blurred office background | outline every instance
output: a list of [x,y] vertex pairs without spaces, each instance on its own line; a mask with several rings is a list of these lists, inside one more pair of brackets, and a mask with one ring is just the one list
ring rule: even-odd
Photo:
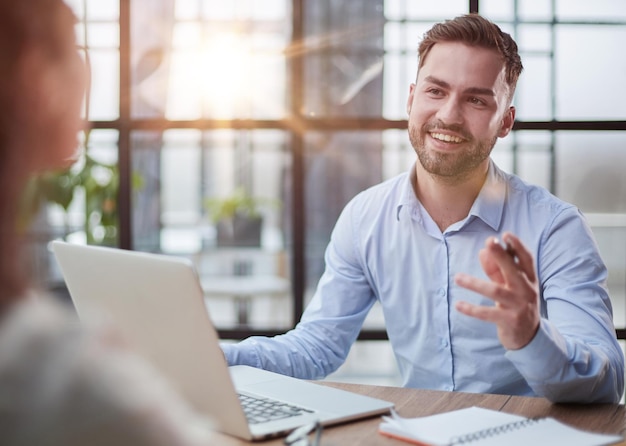
[[[312,0],[67,0],[80,20],[76,27],[84,55],[91,68],[91,85],[85,112],[92,129],[81,137],[82,157],[69,171],[49,173],[32,184],[29,198],[31,204],[28,255],[39,283],[62,296],[67,292],[46,245],[53,238],[182,256],[194,260],[205,288],[207,307],[223,339],[237,340],[255,334],[280,334],[295,324],[312,295],[324,267],[323,255],[332,227],[345,203],[359,191],[408,169],[415,158],[406,134],[406,97],[417,70],[416,48],[424,31],[436,22],[472,11],[494,20],[518,41],[525,68],[516,94],[517,120],[513,134],[499,141],[492,155],[500,166],[580,207],[590,221],[610,271],[610,288],[619,338],[626,339],[626,58],[622,57],[626,33],[626,2],[618,0]],[[331,379],[390,384],[398,383],[394,359],[387,344],[383,318],[375,306],[347,363]]]

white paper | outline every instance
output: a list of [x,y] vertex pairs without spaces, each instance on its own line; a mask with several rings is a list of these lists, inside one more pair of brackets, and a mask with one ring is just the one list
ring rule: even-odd
[[[382,417],[385,421],[381,423],[380,430],[403,437],[411,438],[417,441],[435,446],[444,446],[453,444],[453,439],[511,423],[522,423],[527,418],[517,415],[475,407],[471,407],[430,416],[415,418],[403,418],[396,415],[392,417]],[[623,437],[616,435],[603,435],[582,431],[566,425],[551,418],[544,418],[504,432],[484,437],[469,444],[484,446],[494,445],[521,446],[533,446],[563,444],[570,446],[597,446],[608,445],[621,441]]]

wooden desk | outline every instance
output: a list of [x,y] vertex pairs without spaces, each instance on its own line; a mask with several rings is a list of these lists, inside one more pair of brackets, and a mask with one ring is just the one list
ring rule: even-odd
[[[570,404],[553,404],[543,398],[521,397],[514,396],[464,393],[340,383],[323,382],[323,384],[379,398],[393,402],[399,414],[406,417],[424,416],[472,406],[478,406],[495,410],[500,410],[529,417],[549,416],[576,427],[596,432],[626,435],[626,410],[623,405],[611,404],[578,405]],[[377,431],[380,421],[380,416],[368,419],[325,428],[322,437],[322,446],[348,446],[352,445],[367,446],[405,446],[409,443],[381,436]],[[231,437],[216,434],[215,444],[227,446],[245,445],[250,443],[238,440]],[[276,446],[284,444],[282,438],[273,440],[255,443],[262,446]],[[626,446],[625,441],[619,445]]]

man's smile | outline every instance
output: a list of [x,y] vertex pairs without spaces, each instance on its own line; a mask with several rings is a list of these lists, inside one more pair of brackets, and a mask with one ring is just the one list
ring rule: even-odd
[[457,136],[440,133],[432,132],[430,132],[430,136],[435,139],[441,141],[455,143],[460,143],[464,141],[463,139]]

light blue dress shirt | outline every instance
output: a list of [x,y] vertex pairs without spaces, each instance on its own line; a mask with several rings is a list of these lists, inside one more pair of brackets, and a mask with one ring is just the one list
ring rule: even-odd
[[[372,305],[379,300],[384,314],[387,331],[404,385],[409,387],[487,393],[545,396],[554,401],[619,402],[624,386],[624,356],[616,339],[612,318],[612,309],[605,285],[607,273],[588,225],[577,208],[558,199],[542,188],[530,185],[500,170],[491,162],[486,182],[466,218],[448,228],[442,233],[416,198],[407,172],[360,193],[346,206],[337,222],[325,255],[326,268],[313,298],[295,329],[274,338],[252,337],[236,344],[222,346],[229,365],[246,364],[301,378],[319,379],[336,370],[344,361]],[[498,339],[495,325],[466,316],[455,310],[454,303],[460,300],[482,305],[494,305],[492,300],[455,285],[455,273],[462,272],[487,279],[478,260],[478,253],[488,236],[500,236],[505,230],[517,234],[534,256],[539,277],[541,322],[537,334],[527,346],[518,350],[505,350]]]

